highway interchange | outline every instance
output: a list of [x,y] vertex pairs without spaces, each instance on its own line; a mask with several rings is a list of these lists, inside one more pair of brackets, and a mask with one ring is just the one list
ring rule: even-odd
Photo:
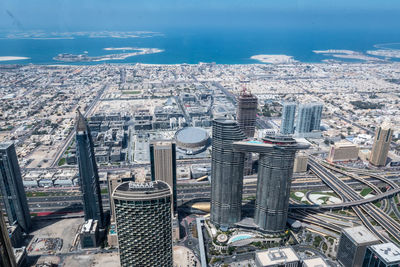
[[[381,239],[387,241],[391,239],[390,236],[400,242],[400,227],[398,223],[380,208],[371,203],[381,200],[383,204],[383,208],[387,208],[395,213],[399,217],[400,213],[393,198],[400,192],[400,188],[395,181],[399,178],[394,175],[395,179],[386,177],[373,172],[356,169],[345,171],[336,166],[327,164],[310,157],[309,163],[310,169],[313,174],[295,177],[292,186],[292,190],[299,190],[303,189],[314,190],[330,187],[343,201],[341,204],[318,205],[304,205],[293,203],[291,205],[291,217],[309,223],[320,226],[339,233],[342,226],[321,218],[325,211],[336,209],[341,209],[351,207],[361,222]],[[32,213],[45,212],[70,211],[82,211],[82,205],[81,196],[77,187],[69,194],[58,194],[52,192],[45,196],[32,197],[28,197],[28,202]],[[177,193],[179,205],[198,200],[209,200],[210,196],[210,182],[200,182],[178,183]],[[244,201],[255,196],[256,192],[256,176],[249,176],[244,179],[243,197]],[[376,192],[374,197],[365,199],[351,187],[360,187],[360,184],[371,188]],[[109,208],[109,199],[108,192],[102,195],[104,208]],[[389,233],[389,237],[376,230],[372,221],[379,225]],[[179,166],[189,164],[200,163],[196,161],[186,161],[177,162]],[[387,192],[382,192],[379,188],[382,184],[386,184],[388,188]],[[349,177],[353,179],[339,178],[333,172],[341,173],[345,177]],[[112,171],[116,169],[112,167],[106,168],[102,171]],[[131,169],[135,167],[127,165],[126,169]],[[57,188],[58,192],[62,192],[63,188]],[[200,162],[206,163],[207,159]],[[336,222],[341,222],[340,218]]]

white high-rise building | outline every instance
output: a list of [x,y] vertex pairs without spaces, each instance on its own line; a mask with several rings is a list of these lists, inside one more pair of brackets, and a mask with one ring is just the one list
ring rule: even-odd
[[294,103],[284,103],[283,106],[282,115],[282,119],[281,123],[280,132],[282,134],[293,134],[294,132],[294,125],[296,109],[296,104]]

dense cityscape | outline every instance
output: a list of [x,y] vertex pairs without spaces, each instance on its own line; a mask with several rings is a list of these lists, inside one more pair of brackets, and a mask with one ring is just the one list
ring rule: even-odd
[[400,262],[400,218],[399,195],[400,155],[399,100],[400,78],[399,63],[311,63],[224,65],[210,63],[165,65],[10,65],[0,65],[0,184],[2,200],[0,249],[2,266],[375,266],[397,266]]

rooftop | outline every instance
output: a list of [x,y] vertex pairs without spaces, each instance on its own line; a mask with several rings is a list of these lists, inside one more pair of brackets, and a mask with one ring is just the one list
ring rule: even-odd
[[375,245],[371,246],[371,249],[382,259],[388,264],[391,263],[396,263],[400,262],[400,248],[398,247],[394,244],[390,242],[391,243],[387,243]]
[[366,243],[368,244],[372,242],[379,242],[379,239],[374,235],[364,226],[356,226],[358,227],[347,228],[343,229],[343,232],[357,243],[361,245]]
[[320,257],[314,257],[316,258],[311,258],[303,260],[303,266],[306,267],[328,267],[329,265]]
[[134,200],[155,199],[172,195],[171,194],[171,190],[168,184],[162,181],[158,181],[141,183],[130,181],[132,182],[125,182],[116,187],[113,193],[113,198],[128,200]]
[[282,248],[273,248],[266,250],[268,251],[257,252],[256,255],[256,259],[257,257],[262,266],[273,266],[284,263],[287,263],[299,261],[299,258],[294,250],[290,247],[284,247]]
[[11,142],[1,142],[0,145],[0,150],[4,150],[13,145],[13,143]]

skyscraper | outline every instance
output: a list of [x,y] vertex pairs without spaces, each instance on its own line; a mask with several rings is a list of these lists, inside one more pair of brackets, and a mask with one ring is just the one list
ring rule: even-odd
[[256,120],[257,113],[258,101],[257,97],[249,92],[242,91],[238,98],[237,121],[240,128],[246,136],[250,138],[254,137]]
[[307,104],[303,104],[299,105],[297,118],[296,125],[296,133],[305,133],[310,132],[311,122],[313,114],[313,108],[311,105]]
[[15,149],[14,144],[10,142],[0,143],[0,181],[1,193],[8,220],[10,224],[18,223],[25,232],[28,233],[31,226],[31,220],[26,195],[24,190],[22,178]]
[[[257,97],[250,93],[251,92],[242,91],[238,98],[237,121],[241,130],[242,130],[246,137],[250,138],[254,137],[256,121],[257,113],[258,101]],[[248,152],[245,156],[244,169],[244,175],[248,175],[252,174],[252,154]]]
[[297,118],[296,125],[296,133],[300,134],[304,133],[308,133],[314,131],[318,131],[320,130],[321,120],[323,108],[323,104],[319,103],[312,103],[308,104],[303,104],[299,105]]
[[323,108],[323,104],[319,103],[313,103],[312,106],[313,112],[312,110],[312,115],[310,127],[310,131],[314,131],[314,130],[318,131],[320,130],[321,120]]
[[9,236],[9,234],[5,223],[3,215],[1,209],[0,212],[0,266],[3,266],[16,267],[17,265],[13,250]]
[[386,164],[387,156],[390,148],[390,144],[392,139],[393,132],[390,127],[389,123],[384,123],[383,125],[376,130],[376,133],[374,139],[374,143],[371,152],[370,159],[370,163],[376,166],[385,166]]
[[341,235],[339,242],[337,254],[337,260],[345,267],[359,266],[360,267],[362,266],[367,246],[380,243],[380,240],[369,231],[366,227],[362,226],[356,226],[358,227],[347,228],[343,229]]
[[151,177],[152,181],[160,180],[166,182],[170,186],[172,190],[173,200],[173,210],[175,213],[177,208],[176,187],[176,143],[169,141],[156,141],[150,143],[150,149]]
[[282,117],[280,131],[281,134],[293,134],[294,132],[294,124],[296,109],[296,103],[285,103],[283,104]]
[[153,182],[144,183],[126,182],[121,184],[113,191],[112,201],[114,201],[116,214],[117,230],[121,267],[142,266],[160,266],[173,267],[172,249],[171,201],[172,202],[171,190],[168,184],[162,181],[155,181]]
[[243,190],[243,176],[244,154],[240,152],[233,151],[232,142],[239,141],[245,138],[244,134],[237,123],[231,120],[218,119],[213,121],[212,137],[212,159],[211,192],[211,221],[218,226],[226,228],[241,220],[242,188]]
[[97,220],[99,223],[100,228],[104,228],[104,218],[101,195],[97,165],[95,160],[94,147],[90,130],[85,119],[78,109],[77,113],[76,126],[76,146],[79,171],[79,182],[82,193],[85,217],[85,221],[90,219]]
[[258,227],[264,231],[272,233],[284,232],[287,221],[291,182],[295,155],[297,150],[306,148],[309,146],[297,143],[293,138],[281,136],[267,137],[263,139],[264,143],[272,145],[271,148],[259,154],[259,163],[257,187],[255,206],[255,213],[254,220]]

